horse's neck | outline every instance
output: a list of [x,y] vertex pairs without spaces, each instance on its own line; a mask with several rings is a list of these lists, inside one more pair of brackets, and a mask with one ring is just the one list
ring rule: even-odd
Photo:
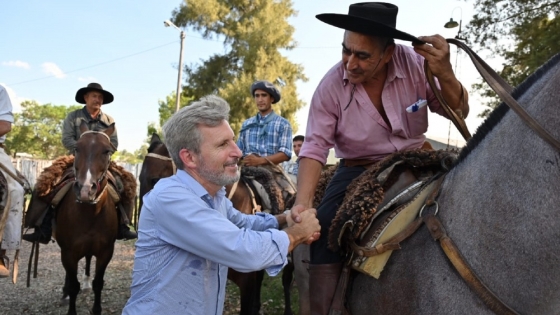
[[[560,154],[522,122],[511,109],[478,144],[449,174],[442,187],[440,198],[440,215],[449,234],[487,285],[499,294],[506,295],[512,292],[522,293],[535,298],[526,300],[528,312],[518,309],[521,313],[534,313],[535,304],[544,303],[543,296],[551,293],[560,294],[560,266],[556,255],[560,233],[560,221],[558,215],[560,196],[557,192],[560,185]],[[557,82],[560,82],[560,68],[556,66],[522,94],[518,101],[538,122],[556,138],[560,140],[560,111],[557,106],[560,93]]]

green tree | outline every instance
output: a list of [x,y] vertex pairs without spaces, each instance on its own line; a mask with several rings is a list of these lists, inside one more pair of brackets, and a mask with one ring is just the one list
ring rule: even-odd
[[[159,106],[159,115],[160,119],[159,122],[159,126],[163,126],[163,125],[176,110],[176,93],[174,90],[170,95],[166,96],[165,100],[158,100]],[[180,100],[180,108],[186,106],[194,98],[186,96],[182,93]],[[156,128],[156,130],[150,129],[155,126],[155,125],[151,124],[148,127],[148,142],[153,132],[160,132],[160,128]]]
[[53,159],[59,156],[67,154],[67,151],[62,144],[61,138],[62,130],[62,123],[67,114],[72,111],[83,107],[76,105],[72,106],[45,104],[40,106],[36,101],[25,101],[21,104],[23,112],[14,114],[14,123],[12,127],[12,131],[7,135],[6,143],[10,154],[14,155],[18,152],[23,152],[31,154],[36,158],[47,159]]
[[[498,72],[510,85],[517,86],[551,57],[560,51],[560,1],[542,0],[477,0],[475,4],[475,15],[467,27],[467,33],[471,41],[479,45],[481,49],[486,49],[505,60],[502,70]],[[490,107],[480,115],[487,116],[491,110],[501,103],[496,94],[485,84],[475,84],[475,89],[491,100],[486,105]]]
[[296,132],[295,114],[305,103],[297,97],[296,80],[306,81],[302,66],[291,62],[281,54],[281,50],[290,50],[297,46],[293,38],[294,29],[286,20],[296,14],[291,0],[188,0],[188,6],[184,3],[172,13],[173,22],[178,26],[191,28],[202,33],[203,38],[219,38],[223,40],[226,51],[222,54],[215,54],[211,56],[200,65],[185,66],[186,84],[183,89],[183,94],[196,99],[209,94],[216,94],[227,100],[231,107],[230,123],[235,133],[238,133],[243,121],[257,112],[249,91],[250,85],[256,80],[267,80],[276,84],[282,92],[282,100],[273,107],[276,112],[289,120]]

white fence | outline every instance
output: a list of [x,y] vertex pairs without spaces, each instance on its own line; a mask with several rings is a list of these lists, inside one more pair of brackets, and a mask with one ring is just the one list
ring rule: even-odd
[[[29,182],[32,188],[34,186],[39,175],[40,175],[44,168],[49,166],[53,163],[51,160],[42,160],[26,158],[19,157],[11,160],[15,168],[22,173]],[[132,164],[116,162],[121,166],[134,175],[138,183],[138,179],[142,168],[142,163],[136,164]]]

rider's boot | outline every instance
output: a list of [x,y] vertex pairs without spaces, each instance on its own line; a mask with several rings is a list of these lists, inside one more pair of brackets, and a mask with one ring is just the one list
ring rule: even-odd
[[309,283],[310,301],[311,315],[328,315],[339,279],[342,268],[342,263],[336,263],[332,264],[309,264]]
[[119,225],[119,229],[117,239],[121,240],[125,240],[136,239],[138,236],[136,232],[130,230],[129,226],[126,224],[122,223]]
[[22,239],[31,242],[38,242],[43,244],[47,244],[51,241],[52,229],[52,221],[53,211],[49,208],[46,213],[40,225],[41,226],[35,226],[34,232],[30,234],[26,234],[22,236]]
[[1,250],[0,253],[0,278],[4,278],[9,277],[10,274],[8,269],[4,262],[4,258],[3,257],[5,256],[6,250]]
[[[118,206],[120,214],[119,217],[123,217],[120,220],[119,230],[117,238],[119,240],[123,239],[125,240],[136,239],[138,236],[136,232],[130,230],[129,226],[130,220],[128,219],[132,214],[133,207],[134,203],[130,200],[123,200],[121,201],[121,205]],[[120,209],[122,206],[122,212]]]

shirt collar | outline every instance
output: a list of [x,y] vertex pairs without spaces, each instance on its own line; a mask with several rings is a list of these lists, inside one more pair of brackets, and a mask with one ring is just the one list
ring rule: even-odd
[[271,112],[264,116],[262,116],[260,112],[258,114],[257,112],[256,118],[257,116],[257,121],[259,121],[263,120],[267,117],[271,115],[274,111],[273,109]]
[[[181,182],[187,184],[194,192],[197,196],[201,198],[205,196],[211,197],[205,188],[189,174],[186,171],[182,170],[178,170],[176,175]],[[225,196],[225,187],[223,187],[216,193],[216,198]]]
[[100,111],[97,117],[97,118],[94,119],[87,110],[86,106],[85,105],[82,109],[83,112],[90,121],[94,120],[99,121],[103,120],[102,119],[103,114],[101,110]]

